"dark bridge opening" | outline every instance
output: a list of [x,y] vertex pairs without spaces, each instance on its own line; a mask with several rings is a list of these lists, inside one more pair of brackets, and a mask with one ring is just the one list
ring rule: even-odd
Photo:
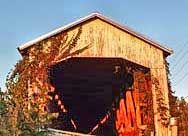
[[[112,106],[114,98],[114,89],[118,92],[128,79],[120,77],[121,78],[117,78],[113,75],[119,69],[124,71],[123,76],[126,76],[130,68],[133,73],[134,69],[143,71],[145,73],[149,71],[149,69],[139,65],[123,59],[119,58],[82,58],[78,57],[72,58],[58,63],[51,67],[50,73],[49,75],[51,83],[55,88],[55,91],[59,96],[65,107],[68,111],[67,113],[63,113],[58,106],[57,102],[54,100],[52,100],[49,105],[50,112],[59,112],[59,117],[53,122],[52,127],[64,130],[81,132],[86,133],[90,132],[93,127],[105,116],[107,112],[112,110]],[[115,135],[114,119],[115,117],[112,113],[110,117],[105,124],[99,127],[95,133],[95,134],[110,135]],[[71,118],[77,126],[76,131],[71,123],[71,122]]]

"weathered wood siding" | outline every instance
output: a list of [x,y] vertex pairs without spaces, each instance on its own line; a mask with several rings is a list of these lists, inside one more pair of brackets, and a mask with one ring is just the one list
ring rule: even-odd
[[[87,50],[86,50],[81,54],[78,56],[85,57],[120,57],[144,66],[150,68],[151,72],[151,75],[155,77],[159,80],[160,84],[160,89],[162,89],[167,105],[168,103],[168,92],[166,72],[165,67],[165,63],[163,51],[151,45],[150,44],[131,35],[99,19],[95,19],[82,24],[82,33],[80,39],[78,43],[77,49],[85,46],[89,44],[92,46]],[[152,94],[153,92],[153,97],[155,121],[155,129],[158,134],[156,135],[162,136],[167,135],[168,131],[168,128],[163,127],[159,121],[160,117],[158,112],[157,114],[156,92],[153,86]],[[70,39],[77,31],[79,26],[68,31],[68,35]]]

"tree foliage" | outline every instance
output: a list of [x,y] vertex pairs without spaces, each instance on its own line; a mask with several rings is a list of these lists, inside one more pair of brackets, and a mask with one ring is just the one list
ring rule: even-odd
[[178,135],[181,136],[186,136],[188,133],[188,104],[183,97],[177,100],[177,105],[178,111],[177,110],[178,117],[177,115],[178,119],[178,123],[179,121],[178,126]]
[[24,58],[18,62],[8,75],[6,83],[7,88],[7,92],[11,100],[11,105],[12,115],[15,115],[13,124],[12,125],[14,129],[14,135],[36,135],[41,133],[39,128],[49,123],[49,114],[45,109],[47,103],[49,99],[48,92],[54,88],[50,85],[48,73],[49,68],[56,63],[64,59],[78,54],[89,48],[89,44],[80,49],[75,50],[75,48],[82,32],[82,28],[80,27],[75,35],[69,38],[67,33],[61,33],[44,40],[30,47],[22,53]]
[[188,133],[188,104],[183,97],[181,98],[177,98],[179,97],[175,96],[175,92],[172,90],[170,76],[171,76],[169,68],[169,64],[166,60],[166,66],[168,86],[169,92],[168,91],[169,101],[170,111],[171,117],[177,117],[178,121],[178,136],[186,136]]

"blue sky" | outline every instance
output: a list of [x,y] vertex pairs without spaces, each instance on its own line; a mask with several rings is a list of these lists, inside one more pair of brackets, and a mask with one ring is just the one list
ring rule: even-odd
[[[188,0],[156,0],[158,1],[150,0],[102,0],[52,0],[34,0],[30,1],[20,0],[0,0],[0,65],[0,87],[4,88],[5,79],[7,74],[21,57],[16,48],[20,45],[35,38],[52,30],[89,14],[97,11],[124,25],[128,26],[134,30],[141,33],[162,44],[174,49],[175,53],[167,59],[170,63],[172,78],[172,84],[177,96],[188,96],[188,31]],[[187,76],[183,76],[187,74]]]

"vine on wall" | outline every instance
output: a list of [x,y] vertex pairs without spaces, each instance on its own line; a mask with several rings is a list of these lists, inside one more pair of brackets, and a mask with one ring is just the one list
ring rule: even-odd
[[159,119],[164,126],[168,127],[169,123],[169,116],[170,118],[169,114],[169,110],[168,106],[165,101],[165,97],[162,91],[164,91],[160,88],[160,84],[158,79],[154,77],[152,79],[152,84],[154,85],[156,94],[157,110],[159,114],[160,118],[161,119]]
[[171,76],[169,68],[169,62],[168,64],[167,60],[165,60],[165,64],[167,76],[166,74],[167,77],[168,89],[169,106],[170,108],[170,113],[172,117],[177,117],[178,115],[178,111],[177,104],[178,98],[179,97],[175,96],[175,92],[172,90],[170,76]]
[[16,116],[15,123],[14,127],[18,129],[14,132],[18,135],[22,134],[24,135],[31,134],[31,132],[35,133],[39,133],[39,128],[44,125],[49,123],[50,115],[46,112],[45,108],[46,104],[49,99],[48,92],[53,88],[49,82],[48,71],[50,67],[57,62],[68,57],[76,55],[80,53],[89,48],[89,45],[77,50],[72,51],[76,46],[79,39],[82,31],[82,26],[78,30],[77,34],[73,35],[69,40],[67,33],[62,33],[58,34],[40,42],[29,48],[26,51],[22,52],[24,58],[18,62],[13,70],[8,74],[6,84],[7,88],[7,92],[11,95],[12,104],[14,105],[13,110]]

